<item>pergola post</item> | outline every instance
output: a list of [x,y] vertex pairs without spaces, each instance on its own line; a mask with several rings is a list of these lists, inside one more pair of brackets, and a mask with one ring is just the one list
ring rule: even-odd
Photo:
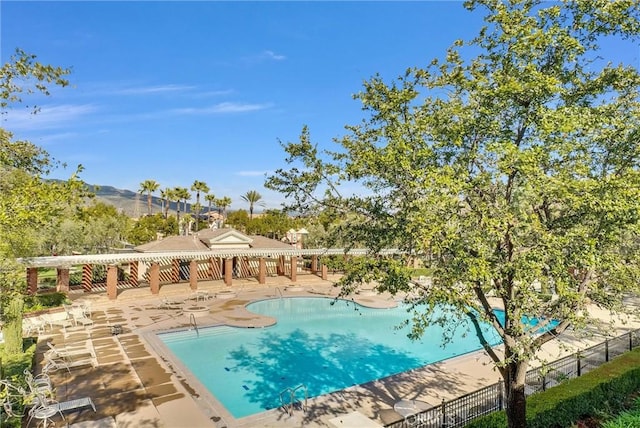
[[58,292],[69,293],[69,268],[57,268],[57,279],[56,288]]
[[160,284],[160,265],[156,262],[152,262],[149,269],[149,281],[151,293],[155,295],[159,294]]
[[115,300],[117,297],[118,268],[116,265],[108,265],[107,270],[106,286],[107,290],[107,297],[111,300]]
[[32,267],[28,267],[30,268],[27,268],[27,285],[28,293],[33,295],[37,293],[38,285],[38,275],[37,268]]
[[198,263],[195,259],[190,261],[189,270],[189,276],[190,286],[191,290],[197,290],[198,278]]
[[280,276],[286,275],[285,274],[285,266],[284,256],[279,256],[276,270],[277,268],[277,275]]
[[321,268],[321,277],[323,280],[327,280],[328,276],[328,270],[327,265],[323,264]]
[[290,278],[292,282],[296,282],[297,278],[297,257],[295,256],[291,256],[290,263]]
[[91,292],[92,288],[93,276],[93,266],[90,264],[84,264],[82,267],[82,287],[85,292]]
[[233,271],[233,258],[228,258],[224,259],[224,281],[225,285],[230,286],[232,285]]
[[316,255],[312,255],[311,258],[311,273],[313,274],[317,273],[318,269],[318,256]]
[[266,282],[266,261],[264,257],[260,257],[259,260],[258,280],[259,284],[265,284]]

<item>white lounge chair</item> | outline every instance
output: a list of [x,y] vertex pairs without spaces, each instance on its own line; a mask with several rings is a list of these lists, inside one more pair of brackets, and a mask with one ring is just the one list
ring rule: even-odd
[[158,306],[159,309],[182,309],[185,304],[185,301],[183,301],[171,300],[165,297],[166,298],[162,298],[160,303]]
[[96,358],[95,350],[89,340],[85,345],[76,347],[58,346],[54,346],[51,342],[47,342],[48,347],[50,348],[46,353],[52,353],[57,356],[62,358],[78,356],[86,355],[90,355],[91,357]]

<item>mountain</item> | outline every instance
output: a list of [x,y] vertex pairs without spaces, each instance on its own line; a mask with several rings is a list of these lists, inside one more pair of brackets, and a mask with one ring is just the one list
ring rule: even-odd
[[[101,185],[88,185],[89,190],[96,195],[95,200],[113,205],[120,211],[124,212],[128,216],[136,218],[147,214],[148,210],[146,193],[142,195],[133,191],[120,189],[111,186]],[[152,210],[153,214],[162,212],[163,202],[160,197],[152,196]],[[176,203],[172,201],[169,205],[170,212],[176,212]],[[187,214],[191,212],[191,206],[188,202],[186,209]],[[183,212],[182,207],[181,203],[181,212]]]

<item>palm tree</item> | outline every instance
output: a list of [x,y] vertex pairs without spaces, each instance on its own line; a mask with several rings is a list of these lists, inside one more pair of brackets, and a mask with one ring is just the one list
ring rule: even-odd
[[180,202],[182,198],[182,190],[185,188],[175,187],[171,189],[170,190],[170,196],[169,194],[170,201],[172,201],[176,202],[176,209],[177,215],[176,217],[178,226],[179,234],[181,234],[180,231]]
[[226,216],[226,208],[230,205],[232,201],[230,197],[226,196],[224,197],[216,200],[215,202],[218,208],[218,211],[222,218],[223,223]]
[[148,180],[143,181],[140,185],[139,193],[142,194],[146,192],[147,196],[148,214],[150,217],[152,214],[152,193],[156,191],[160,186],[160,184],[153,180],[148,179]]
[[196,213],[196,230],[199,230],[199,226],[200,208],[201,208],[200,201],[200,192],[206,193],[210,190],[206,182],[195,180],[191,187],[191,191],[196,191],[196,204],[197,208]]
[[258,192],[254,190],[250,190],[245,194],[240,196],[242,199],[249,203],[250,221],[253,215],[254,207],[256,205],[264,207],[265,206],[264,202],[260,202],[262,195]]
[[208,222],[210,225],[211,221],[211,209],[213,202],[214,204],[216,200],[215,195],[211,194],[207,194],[204,198],[207,202],[208,200]]
[[170,201],[173,200],[172,191],[173,190],[168,188],[160,191],[161,198],[162,198],[164,218],[167,219],[170,206]]
[[181,201],[182,199],[183,205],[183,212],[186,213],[187,211],[187,201],[191,198],[191,194],[187,188],[182,187],[178,187],[178,196]]

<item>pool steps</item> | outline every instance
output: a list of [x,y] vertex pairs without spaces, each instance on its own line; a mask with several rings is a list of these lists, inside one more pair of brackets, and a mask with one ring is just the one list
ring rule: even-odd
[[236,327],[222,326],[199,328],[193,329],[190,325],[189,329],[174,331],[168,334],[159,334],[158,337],[165,343],[175,343],[190,340],[199,337],[210,337],[231,334],[237,331]]

